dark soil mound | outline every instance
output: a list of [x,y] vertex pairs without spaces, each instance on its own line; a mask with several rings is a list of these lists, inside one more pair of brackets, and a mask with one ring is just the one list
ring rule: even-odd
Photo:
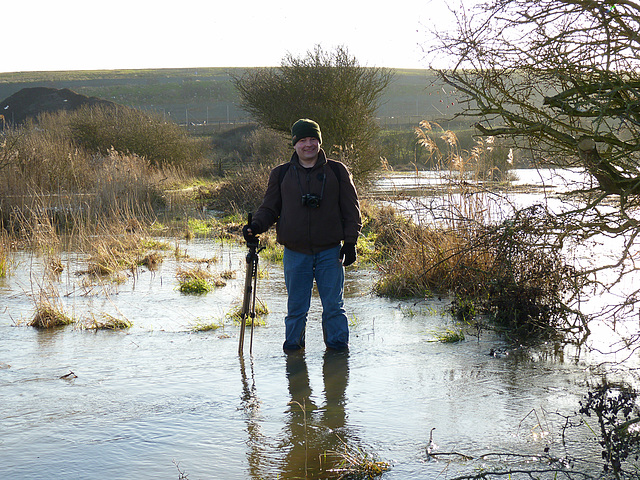
[[0,102],[0,115],[3,115],[6,123],[16,125],[20,124],[30,117],[36,117],[38,114],[46,112],[53,112],[61,110],[74,110],[86,105],[94,105],[113,106],[117,105],[112,102],[100,99],[96,97],[89,97],[74,92],[68,89],[59,89],[47,87],[32,87],[30,88],[24,88]]

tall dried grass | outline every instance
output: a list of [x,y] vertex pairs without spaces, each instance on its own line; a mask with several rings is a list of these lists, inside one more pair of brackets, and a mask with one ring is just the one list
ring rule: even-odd
[[267,165],[260,164],[256,165],[250,165],[228,177],[212,195],[209,202],[209,206],[229,214],[237,214],[243,217],[246,213],[255,211],[260,204],[264,195],[270,172],[273,167]]
[[198,163],[203,150],[176,125],[131,109],[92,109],[44,114],[20,127],[5,129],[0,147],[0,208],[5,228],[16,229],[15,220],[23,228],[27,216],[44,208],[59,228],[75,214],[100,216],[117,208],[143,213],[164,207],[168,200],[164,193],[170,186],[184,183],[190,168]]
[[27,325],[40,329],[51,329],[66,326],[74,323],[74,319],[67,314],[60,303],[58,298],[54,295],[49,295],[46,291],[42,291],[36,304],[34,317]]
[[[421,122],[416,131],[416,143],[426,150],[430,164],[437,166],[444,181],[435,196],[425,194],[403,202],[404,216],[390,208],[370,212],[374,231],[383,233],[385,237],[378,239],[378,243],[387,244],[391,257],[380,266],[383,276],[376,284],[375,291],[380,295],[398,297],[412,297],[429,295],[435,292],[446,293],[456,289],[459,285],[475,282],[473,272],[485,269],[491,262],[491,255],[471,248],[479,232],[484,229],[492,217],[492,205],[487,191],[477,182],[471,181],[476,177],[473,171],[477,158],[461,149],[454,133],[429,122]],[[439,143],[447,146],[444,152],[438,147]],[[440,137],[440,143],[434,139],[437,133]]]
[[11,241],[8,234],[4,229],[0,227],[0,278],[5,278],[9,273],[11,262]]
[[434,293],[452,293],[457,297],[453,307],[454,313],[473,312],[487,314],[517,337],[553,336],[558,332],[565,314],[562,301],[564,294],[571,290],[571,269],[566,266],[558,253],[545,244],[544,224],[545,212],[534,208],[522,211],[504,209],[505,204],[484,187],[486,156],[494,153],[492,143],[484,141],[472,152],[462,152],[452,132],[441,132],[442,138],[448,146],[447,153],[439,151],[431,136],[433,132],[431,124],[423,122],[417,132],[418,141],[442,168],[442,172],[448,180],[436,195],[427,200],[415,198],[411,203],[415,211],[408,211],[415,220],[410,226],[388,217],[382,221],[387,223],[392,234],[391,244],[395,246],[390,260],[381,266],[383,276],[376,286],[377,293],[392,296],[416,296]]
[[148,222],[142,222],[134,215],[125,213],[120,209],[108,216],[104,216],[98,220],[84,223],[76,232],[76,248],[88,255],[88,265],[86,273],[96,276],[114,276],[124,271],[128,271],[135,275],[138,268],[144,266],[151,270],[155,270],[162,261],[164,252],[170,249],[169,245],[153,240],[149,234],[147,226]]

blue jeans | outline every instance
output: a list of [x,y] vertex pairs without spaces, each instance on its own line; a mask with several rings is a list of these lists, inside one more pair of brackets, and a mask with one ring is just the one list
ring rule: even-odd
[[304,348],[306,324],[311,298],[314,279],[316,283],[323,310],[322,317],[322,326],[325,345],[329,348],[342,349],[348,347],[349,334],[348,329],[348,322],[343,304],[344,269],[339,258],[340,245],[313,255],[299,253],[285,248],[283,261],[285,282],[288,294],[288,313],[285,319],[285,335],[284,350],[296,350]]

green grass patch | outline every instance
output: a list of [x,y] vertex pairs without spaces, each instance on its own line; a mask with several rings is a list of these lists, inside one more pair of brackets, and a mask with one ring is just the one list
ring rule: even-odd
[[188,230],[196,235],[203,236],[207,236],[214,232],[219,223],[213,219],[207,219],[189,218],[187,221]]
[[199,264],[196,267],[188,269],[179,269],[176,275],[179,282],[179,292],[186,294],[191,294],[200,295],[205,294],[211,291],[215,288],[225,286],[226,284],[222,278],[218,278],[212,273],[202,269]]
[[181,293],[188,294],[200,295],[205,294],[211,291],[213,287],[209,280],[200,278],[189,278],[180,281],[179,290]]
[[[267,306],[262,300],[256,299],[256,316],[254,320],[254,325],[259,326],[266,326],[266,320],[262,317],[266,316],[270,312]],[[231,319],[235,325],[240,325],[241,321],[242,306],[237,306],[232,309],[226,316]],[[245,325],[250,327],[251,323],[251,317],[247,316],[245,320]]]
[[196,332],[203,332],[214,331],[222,327],[223,327],[223,323],[219,321],[203,322],[198,321],[193,325],[191,327],[191,331]]
[[465,340],[464,332],[460,329],[452,330],[448,328],[445,332],[439,333],[435,333],[436,340],[442,343],[456,343]]

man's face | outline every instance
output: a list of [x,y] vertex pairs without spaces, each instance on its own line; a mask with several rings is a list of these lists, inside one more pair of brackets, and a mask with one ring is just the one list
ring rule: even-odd
[[301,139],[295,143],[294,148],[300,160],[304,162],[311,162],[316,160],[318,156],[320,148],[320,143],[318,139],[314,137],[306,137]]

